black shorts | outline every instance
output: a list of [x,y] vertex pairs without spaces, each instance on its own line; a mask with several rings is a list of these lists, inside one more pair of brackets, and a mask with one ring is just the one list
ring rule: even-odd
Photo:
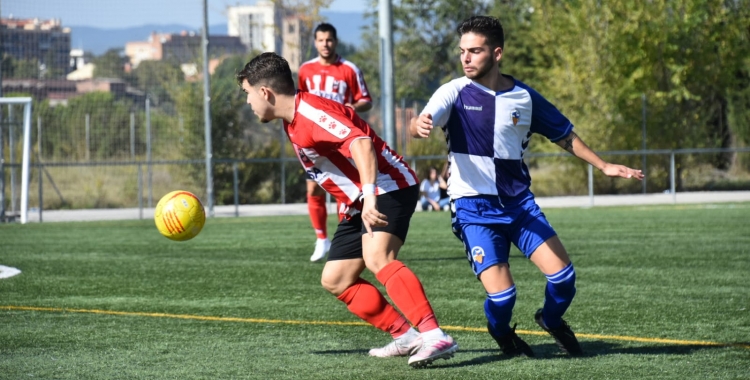
[[[388,225],[383,227],[373,227],[372,231],[383,231],[396,236],[405,242],[411,218],[415,210],[419,197],[419,187],[415,185],[410,187],[376,196],[378,211],[387,216]],[[368,233],[362,222],[361,214],[359,213],[348,220],[343,220],[338,226],[333,238],[328,257],[328,261],[363,258],[362,243],[362,235]]]

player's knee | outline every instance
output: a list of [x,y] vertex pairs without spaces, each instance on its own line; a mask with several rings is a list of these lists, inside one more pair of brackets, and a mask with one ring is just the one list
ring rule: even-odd
[[378,256],[378,257],[367,258],[369,259],[365,261],[366,268],[376,276],[380,273],[382,269],[388,265],[392,260],[390,260],[386,257],[382,257]]
[[321,286],[327,291],[333,295],[338,297],[340,295],[352,284],[342,280],[341,276],[331,276],[324,273],[321,279]]

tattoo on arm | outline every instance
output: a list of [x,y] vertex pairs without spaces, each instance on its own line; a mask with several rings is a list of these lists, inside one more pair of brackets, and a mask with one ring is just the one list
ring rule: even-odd
[[571,132],[568,137],[566,137],[563,141],[563,148],[567,151],[571,153],[572,153],[573,142],[578,136],[574,133],[576,132]]

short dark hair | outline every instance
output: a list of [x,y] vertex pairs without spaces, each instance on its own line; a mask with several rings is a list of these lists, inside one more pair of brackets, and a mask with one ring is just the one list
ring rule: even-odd
[[492,47],[497,47],[504,48],[504,33],[501,23],[497,18],[490,16],[471,16],[463,21],[457,28],[457,30],[459,37],[467,33],[471,33],[480,34],[486,37],[487,44]]
[[296,91],[291,71],[288,62],[282,57],[272,52],[266,52],[257,56],[247,63],[241,71],[236,76],[237,83],[241,86],[245,79],[252,86],[259,84],[264,85],[281,94],[290,95],[294,95]]
[[328,23],[321,23],[315,28],[313,36],[317,36],[318,31],[319,32],[329,32],[336,41],[337,39],[337,33],[336,28],[332,25]]

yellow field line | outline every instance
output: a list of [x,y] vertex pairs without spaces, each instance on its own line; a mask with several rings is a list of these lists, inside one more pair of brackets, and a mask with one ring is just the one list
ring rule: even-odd
[[[327,325],[350,326],[370,326],[364,322],[316,321],[285,320],[273,319],[225,317],[179,314],[136,312],[131,312],[91,309],[78,309],[4,305],[0,305],[0,310],[34,311],[55,312],[83,313],[109,315],[150,317],[208,321],[279,324],[298,325]],[[577,337],[590,339],[613,340],[650,343],[658,343],[682,345],[716,346],[727,347],[735,347],[750,349],[750,344],[713,342],[709,341],[698,341],[642,337],[611,335],[576,333]],[[486,328],[455,326],[448,326],[444,325],[440,327],[446,330],[480,332],[486,332]],[[544,331],[516,330],[518,334],[533,335],[548,335]]]

